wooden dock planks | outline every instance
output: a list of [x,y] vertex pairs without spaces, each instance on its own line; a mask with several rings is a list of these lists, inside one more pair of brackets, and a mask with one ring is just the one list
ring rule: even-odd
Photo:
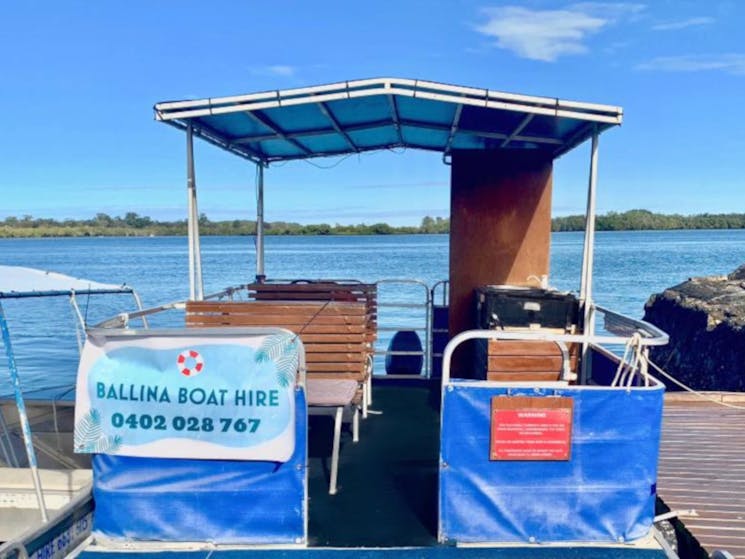
[[722,406],[687,393],[670,393],[666,395],[658,477],[658,494],[671,510],[695,509],[699,517],[681,519],[685,526],[704,548],[710,553],[717,549],[727,550],[737,557],[745,559],[745,394],[707,393],[717,399],[744,408],[736,409]]

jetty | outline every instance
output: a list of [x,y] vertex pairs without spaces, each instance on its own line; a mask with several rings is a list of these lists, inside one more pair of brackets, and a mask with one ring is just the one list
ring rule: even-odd
[[695,510],[696,515],[685,515],[681,520],[685,528],[708,555],[719,549],[726,549],[735,557],[745,558],[745,493],[742,488],[745,483],[745,438],[741,432],[745,423],[745,393],[719,392],[706,392],[705,396],[717,401],[706,400],[694,393],[666,393],[658,477],[658,495],[672,511]]

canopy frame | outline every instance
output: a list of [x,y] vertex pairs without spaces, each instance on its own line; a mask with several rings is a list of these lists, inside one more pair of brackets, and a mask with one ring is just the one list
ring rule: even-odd
[[[458,140],[463,139],[484,149],[515,147],[516,141],[531,149],[545,149],[556,158],[589,138],[597,127],[599,131],[622,123],[623,112],[621,107],[501,92],[492,90],[443,84],[422,80],[391,78],[376,78],[309,87],[224,97],[157,103],[154,107],[155,119],[182,129],[192,128],[193,133],[208,142],[246,159],[266,165],[273,162],[331,156],[402,147],[442,152],[447,156],[454,149],[459,149]],[[380,138],[361,144],[353,135],[380,132]],[[270,115],[279,115],[287,111],[295,111],[285,126]],[[464,110],[486,117],[463,122]],[[537,118],[546,117],[549,123],[530,130]],[[425,142],[415,139],[423,133],[439,137]],[[319,136],[329,141],[322,150],[318,146]],[[301,127],[299,116],[307,117],[308,124]],[[369,110],[369,118],[363,118],[360,108]],[[427,115],[425,111],[433,111],[440,116]],[[559,122],[563,125],[551,127],[550,122]],[[519,122],[512,126],[516,114]],[[407,103],[406,112],[400,103]]]

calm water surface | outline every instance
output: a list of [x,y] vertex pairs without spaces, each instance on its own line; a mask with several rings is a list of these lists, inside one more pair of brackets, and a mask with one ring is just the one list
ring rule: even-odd
[[[599,232],[596,239],[594,292],[597,303],[633,317],[642,316],[644,303],[651,294],[695,276],[726,274],[745,262],[745,230],[729,231]],[[188,296],[186,238],[156,238],[4,239],[0,239],[0,263],[45,269],[107,283],[128,283],[138,290],[146,307]],[[367,237],[268,237],[266,243],[266,271],[272,278],[343,278],[373,281],[383,278],[416,278],[430,285],[448,276],[448,237],[443,235],[404,235]],[[74,378],[77,356],[72,314],[67,300],[14,300],[4,302],[24,387],[33,389],[67,384]],[[210,293],[231,285],[252,281],[256,255],[252,237],[204,237],[202,244],[205,292]],[[551,285],[563,290],[578,291],[583,233],[559,233],[552,236]],[[131,299],[109,296],[81,303],[90,323],[131,307]],[[380,298],[414,300],[422,296],[421,287],[381,286]],[[380,323],[386,322],[386,313],[397,313],[382,309]]]

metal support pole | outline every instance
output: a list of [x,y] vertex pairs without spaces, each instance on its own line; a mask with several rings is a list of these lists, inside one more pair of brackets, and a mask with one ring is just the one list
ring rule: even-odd
[[193,199],[191,195],[194,183],[193,148],[193,133],[192,126],[189,122],[186,129],[187,153],[187,201],[188,205],[187,218],[188,242],[189,276],[189,300],[196,300],[195,272],[194,240],[193,208]]
[[256,282],[263,282],[265,278],[264,261],[264,167],[262,163],[258,163],[257,174],[257,211],[256,234]]
[[[140,298],[136,291],[132,290],[132,295],[136,305],[137,311],[143,311],[143,306]],[[142,314],[141,319],[143,328],[147,329],[149,326],[146,316]]]
[[20,382],[14,355],[12,348],[10,336],[2,305],[0,303],[0,327],[8,361],[8,370],[14,390],[16,404],[20,423],[23,435],[27,457],[33,480],[34,486],[42,520],[44,523],[48,522],[48,516],[43,497],[36,456],[33,444],[30,425],[26,411],[25,404],[20,386]]
[[199,230],[199,219],[197,203],[194,159],[193,148],[193,129],[190,122],[186,128],[187,144],[187,184],[188,206],[188,231],[189,253],[190,300],[203,300],[203,287]]
[[[584,333],[588,336],[594,335],[595,328],[594,321],[594,311],[592,297],[592,287],[594,256],[595,223],[596,215],[596,197],[598,150],[598,131],[595,127],[592,137],[590,165],[587,204],[585,232],[581,282],[580,289],[580,300],[583,306],[584,318]],[[581,383],[585,384],[591,367],[589,350],[589,344],[583,343],[582,352]]]

